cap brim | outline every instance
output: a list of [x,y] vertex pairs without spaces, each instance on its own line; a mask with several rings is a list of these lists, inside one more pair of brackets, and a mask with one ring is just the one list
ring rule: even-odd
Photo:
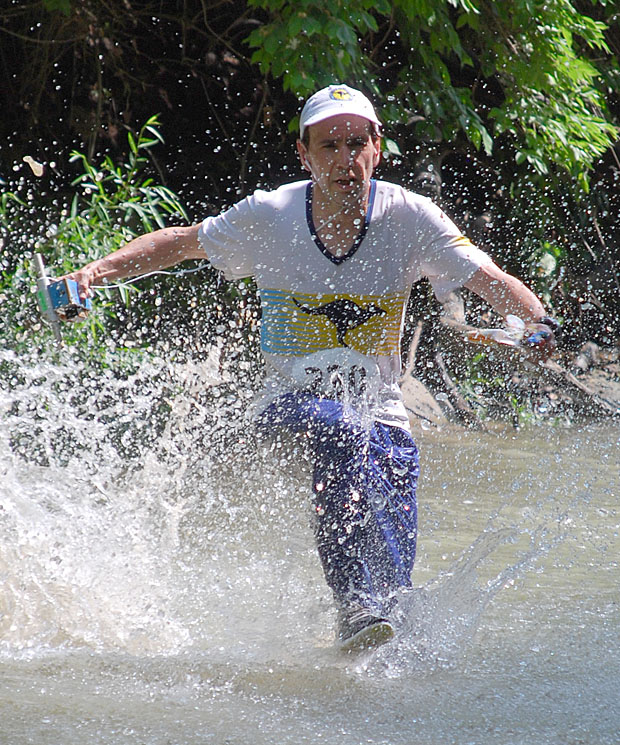
[[361,117],[367,120],[379,128],[383,125],[381,123],[376,116],[372,118],[363,114],[358,111],[351,111],[344,108],[342,110],[336,111],[320,112],[307,119],[300,128],[300,134],[302,138],[306,128],[320,122],[337,116],[346,115]]

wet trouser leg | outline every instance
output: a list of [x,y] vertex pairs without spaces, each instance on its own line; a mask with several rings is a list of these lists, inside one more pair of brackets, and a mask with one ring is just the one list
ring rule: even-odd
[[307,435],[313,458],[313,499],[316,516],[315,531],[318,549],[326,579],[340,608],[359,605],[379,614],[387,614],[393,604],[396,590],[411,585],[410,577],[415,557],[417,525],[416,486],[419,469],[416,445],[409,433],[402,429],[377,422],[368,430],[356,412],[338,402],[317,398],[307,393],[292,393],[281,397],[264,411],[257,420],[259,432],[272,435],[279,429]]

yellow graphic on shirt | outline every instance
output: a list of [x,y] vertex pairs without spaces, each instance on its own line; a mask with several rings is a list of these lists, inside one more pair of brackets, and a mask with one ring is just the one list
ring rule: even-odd
[[367,355],[388,356],[399,354],[399,341],[406,296],[399,294],[380,296],[337,294],[324,294],[318,295],[262,289],[261,294],[262,312],[261,345],[263,352],[295,356],[307,355],[321,350],[339,347],[350,348]]

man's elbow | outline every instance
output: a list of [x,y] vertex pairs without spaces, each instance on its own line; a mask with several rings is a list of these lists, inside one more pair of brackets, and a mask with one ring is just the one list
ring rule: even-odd
[[197,259],[206,258],[205,253],[199,239],[199,233],[200,225],[177,227],[163,229],[166,231],[165,242],[167,246],[167,250],[171,253],[172,257],[176,257],[176,261],[181,261],[189,259]]

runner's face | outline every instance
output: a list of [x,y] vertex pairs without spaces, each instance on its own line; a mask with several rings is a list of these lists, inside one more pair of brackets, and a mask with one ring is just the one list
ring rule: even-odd
[[322,199],[333,204],[337,208],[360,205],[364,207],[368,196],[370,180],[374,169],[380,160],[380,138],[372,139],[370,132],[370,122],[361,116],[340,114],[309,126],[309,142],[307,147],[299,140],[297,146],[302,164],[309,171]]

